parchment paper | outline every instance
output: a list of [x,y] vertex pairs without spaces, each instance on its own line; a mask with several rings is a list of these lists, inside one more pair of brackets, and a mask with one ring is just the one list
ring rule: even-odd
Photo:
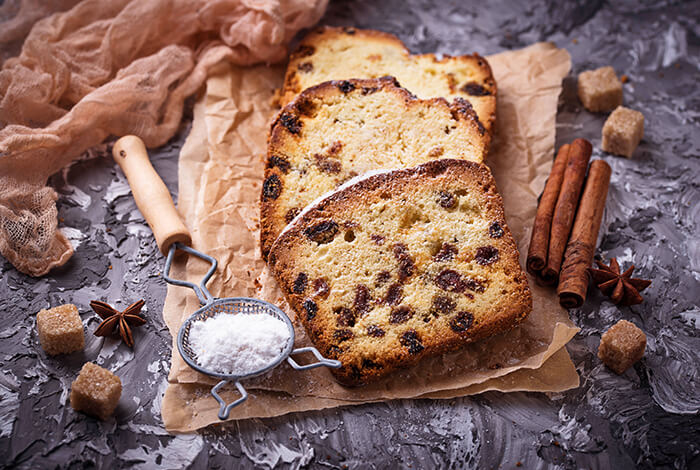
[[[179,209],[192,233],[194,247],[219,259],[219,270],[207,287],[217,297],[244,296],[260,297],[278,304],[295,320],[261,259],[258,245],[259,225],[258,202],[269,119],[273,112],[270,97],[283,78],[283,68],[261,67],[244,69],[223,65],[208,79],[206,93],[196,103],[193,128],[181,153],[179,168]],[[552,290],[541,288],[530,278],[534,304],[533,313],[519,327],[507,333],[469,346],[460,352],[422,361],[419,366],[396,373],[379,383],[352,389],[338,385],[324,368],[298,373],[284,364],[265,377],[244,384],[256,395],[246,405],[233,409],[232,419],[278,415],[290,412],[390,399],[433,396],[446,398],[489,390],[558,391],[578,385],[578,376],[563,346],[577,331]],[[488,58],[499,87],[497,131],[488,160],[504,200],[507,220],[519,247],[523,267],[537,200],[552,163],[557,102],[562,80],[571,67],[568,52],[542,42],[519,51],[505,52]],[[216,383],[187,367],[174,346],[169,386],[161,409],[167,430],[191,430],[216,422],[216,403],[201,384]],[[182,321],[199,307],[195,295],[182,287],[169,287],[163,316],[174,338]],[[183,259],[174,264],[172,275],[198,282],[208,267],[198,259]],[[296,321],[296,346],[310,344],[303,330]]]
[[[560,348],[538,369],[521,369],[501,377],[458,389],[434,392],[415,397],[421,399],[447,399],[476,394],[493,390],[503,392],[536,391],[560,392],[579,386],[579,378],[574,366],[565,348]],[[211,386],[192,383],[171,383],[166,390],[161,409],[166,428],[172,432],[190,432],[217,422],[218,404],[210,394]],[[273,417],[291,413],[353,405],[359,402],[329,398],[306,396],[296,396],[281,392],[254,389],[250,391],[249,399],[236,409],[236,419]],[[237,398],[236,391],[227,390],[221,394],[224,399],[232,401]],[[384,401],[380,398],[363,401],[366,403]]]

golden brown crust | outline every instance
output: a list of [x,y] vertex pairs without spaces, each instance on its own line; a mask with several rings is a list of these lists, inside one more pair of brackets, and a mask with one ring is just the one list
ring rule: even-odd
[[491,139],[468,104],[460,98],[449,104],[444,98],[417,99],[390,77],[373,79],[356,79],[325,82],[307,89],[280,111],[272,124],[268,140],[268,152],[261,196],[261,251],[265,258],[277,236],[298,211],[318,197],[352,177],[374,169],[414,166],[438,158],[463,158],[481,162],[485,158]]
[[325,355],[340,360],[344,366],[333,373],[342,384],[361,385],[378,379],[398,368],[414,364],[422,358],[457,349],[467,343],[505,331],[523,320],[531,311],[532,301],[526,277],[519,265],[516,245],[505,222],[502,203],[489,170],[484,165],[461,160],[441,159],[413,168],[374,175],[333,193],[311,207],[296,219],[275,242],[267,261],[286,297],[317,348]]
[[284,82],[278,98],[281,107],[292,101],[302,90],[324,81],[353,78],[375,78],[387,75],[395,76],[402,85],[421,98],[444,97],[451,101],[459,97],[471,103],[485,129],[491,135],[495,124],[497,87],[488,61],[478,54],[455,56],[444,55],[439,59],[433,54],[412,55],[399,38],[384,32],[352,28],[320,27],[310,32],[291,55]]

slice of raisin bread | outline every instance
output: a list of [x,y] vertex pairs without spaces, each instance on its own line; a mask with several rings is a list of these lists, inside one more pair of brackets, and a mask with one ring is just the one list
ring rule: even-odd
[[265,258],[275,239],[289,221],[311,201],[353,177],[374,169],[410,167],[438,158],[459,158],[482,162],[487,152],[489,138],[471,109],[460,99],[451,104],[441,98],[418,100],[397,84],[392,77],[376,79],[326,82],[306,90],[280,112],[272,126],[268,143],[268,153],[261,197],[261,248]]
[[375,78],[388,75],[396,77],[401,85],[420,98],[443,97],[451,101],[456,98],[463,98],[472,105],[484,127],[491,133],[496,115],[496,84],[487,60],[477,54],[451,57],[446,55],[439,59],[433,54],[411,55],[405,46],[396,36],[379,31],[350,28],[321,27],[309,33],[291,56],[279,98],[281,106],[287,104],[303,90],[324,81],[354,78]]
[[524,319],[532,309],[532,300],[526,277],[519,264],[518,250],[504,219],[502,201],[489,170],[484,164],[443,158],[414,168],[379,173],[352,181],[306,208],[283,232],[272,247],[268,262],[288,301],[316,346],[325,356],[340,360],[343,366],[334,372],[341,383],[349,385],[365,384],[384,376],[396,368],[413,364],[422,358],[457,349],[465,344],[509,329]]

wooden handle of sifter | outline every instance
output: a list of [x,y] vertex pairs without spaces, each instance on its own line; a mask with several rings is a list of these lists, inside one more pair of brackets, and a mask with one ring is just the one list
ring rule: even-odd
[[114,159],[122,169],[130,185],[136,204],[151,228],[161,252],[166,256],[173,243],[180,242],[187,245],[191,245],[191,236],[175,207],[170,193],[164,183],[151,164],[144,143],[138,136],[128,135],[119,139],[115,144],[112,151]]

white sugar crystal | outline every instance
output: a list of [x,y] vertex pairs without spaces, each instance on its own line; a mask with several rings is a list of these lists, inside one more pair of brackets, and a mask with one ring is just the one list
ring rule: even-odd
[[190,347],[195,354],[197,363],[206,369],[220,373],[242,375],[262,369],[278,358],[290,339],[290,333],[286,324],[281,320],[266,314],[228,314],[222,313],[206,320],[193,322],[189,334]]

